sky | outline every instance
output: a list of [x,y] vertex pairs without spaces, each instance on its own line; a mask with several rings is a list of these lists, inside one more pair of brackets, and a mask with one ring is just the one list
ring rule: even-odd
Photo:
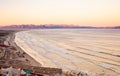
[[74,24],[72,25],[89,26],[116,26],[120,25],[120,0],[0,0],[0,26],[7,25],[12,25],[29,24],[34,24],[38,25],[39,24],[65,24],[69,25]]

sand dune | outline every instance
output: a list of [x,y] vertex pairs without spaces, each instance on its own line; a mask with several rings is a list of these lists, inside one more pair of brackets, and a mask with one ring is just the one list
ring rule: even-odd
[[42,30],[37,30],[25,31],[16,33],[15,43],[19,46],[27,53],[37,61],[43,65],[41,66],[50,67],[54,67],[61,68],[66,71],[70,71],[72,70],[76,72],[81,72],[79,71],[86,72],[91,75],[112,76],[119,76],[120,74],[120,30],[110,29],[108,30],[102,29],[62,29],[40,29]]

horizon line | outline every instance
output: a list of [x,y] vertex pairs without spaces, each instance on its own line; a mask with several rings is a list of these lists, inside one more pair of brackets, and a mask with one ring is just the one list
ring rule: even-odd
[[19,26],[26,25],[31,26],[29,25],[38,26],[44,26],[42,25],[49,26],[63,26],[70,27],[68,26],[81,27],[116,27],[120,26],[120,25],[107,26],[96,26],[92,25],[94,26],[88,25],[84,25],[72,24],[11,24],[7,25],[0,25],[0,27],[11,26]]

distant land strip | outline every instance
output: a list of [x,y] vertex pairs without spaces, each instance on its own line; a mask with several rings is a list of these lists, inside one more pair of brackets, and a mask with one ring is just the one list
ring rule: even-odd
[[120,29],[120,26],[106,27],[98,27],[86,26],[72,25],[35,25],[32,24],[28,25],[12,25],[0,26],[0,29],[42,29],[40,28],[44,29],[45,28],[47,29],[51,29],[64,28],[62,29],[67,28],[73,29],[71,28],[79,29],[77,28],[84,29]]

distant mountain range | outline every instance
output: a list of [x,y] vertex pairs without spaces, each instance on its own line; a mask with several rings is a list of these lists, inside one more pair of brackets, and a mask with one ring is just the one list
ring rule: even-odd
[[60,29],[65,28],[74,28],[79,29],[77,28],[86,29],[84,28],[91,29],[120,29],[120,26],[110,27],[98,27],[84,26],[70,25],[10,25],[8,26],[0,26],[0,29],[51,29],[62,28]]

